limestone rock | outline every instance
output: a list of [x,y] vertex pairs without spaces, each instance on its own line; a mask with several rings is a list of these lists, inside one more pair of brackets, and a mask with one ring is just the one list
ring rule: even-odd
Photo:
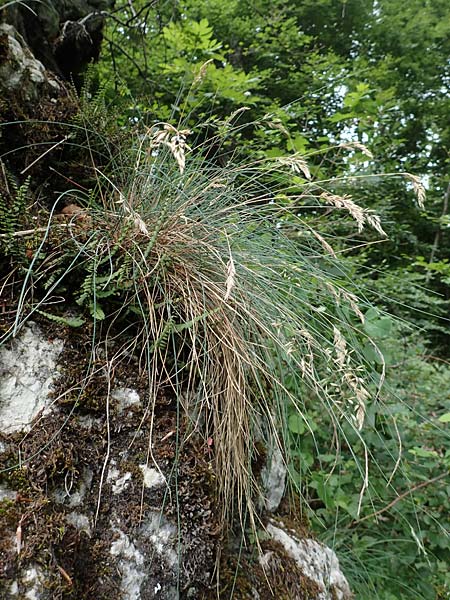
[[59,340],[47,340],[40,329],[34,323],[30,323],[24,327],[20,335],[7,346],[0,347],[0,431],[5,433],[28,430],[31,422],[40,412],[48,407],[51,388],[59,373],[57,366],[57,360],[63,348],[63,342]]
[[[73,590],[74,597],[123,600],[174,600],[185,597],[200,598],[201,590],[208,586],[213,572],[218,525],[211,508],[212,496],[208,487],[209,469],[194,445],[186,457],[177,453],[175,436],[166,436],[176,422],[176,409],[170,411],[165,404],[160,421],[155,415],[153,427],[161,441],[152,448],[151,459],[147,458],[151,427],[146,408],[140,400],[142,392],[129,385],[135,374],[133,364],[122,375],[127,378],[126,385],[113,386],[109,395],[104,386],[104,369],[98,369],[98,379],[67,403],[73,389],[79,389],[80,384],[73,385],[73,371],[86,363],[86,357],[71,338],[49,340],[40,325],[28,323],[17,337],[0,346],[0,596],[4,600],[51,600]],[[106,429],[107,422],[110,429],[109,447]]]
[[263,468],[261,474],[261,479],[263,484],[264,494],[264,507],[267,511],[272,512],[276,511],[284,495],[286,482],[286,476],[287,472],[286,467],[285,460],[278,446],[275,446],[268,456],[266,463]]
[[[293,559],[304,574],[318,586],[316,600],[350,600],[352,596],[348,583],[340,568],[338,559],[334,551],[314,539],[299,539],[293,531],[289,531],[281,522],[271,521],[267,527],[267,531],[274,541],[278,542],[283,547],[285,552]],[[271,562],[271,553],[266,553],[261,559],[267,566]]]
[[54,0],[34,3],[32,11],[21,3],[13,3],[6,11],[5,17],[7,22],[15,28],[29,47],[36,58],[49,70],[61,77],[69,79],[77,76],[80,71],[92,60],[97,60],[100,49],[104,19],[104,12],[112,8],[115,0]]
[[10,25],[3,23],[0,27],[0,90],[7,95],[14,95],[17,101],[28,102],[37,101],[42,94],[47,93],[51,94],[59,91],[60,87],[55,77],[50,76],[41,62],[35,58],[22,36]]

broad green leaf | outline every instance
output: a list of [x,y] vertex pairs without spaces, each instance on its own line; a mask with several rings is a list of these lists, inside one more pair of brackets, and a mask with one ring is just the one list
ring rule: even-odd
[[393,322],[391,318],[387,317],[383,317],[375,320],[368,320],[367,318],[364,324],[364,329],[369,336],[375,338],[381,338],[389,336],[391,331]]
[[438,453],[434,450],[430,450],[420,447],[414,447],[409,450],[409,453],[419,457],[426,458],[433,457],[437,457]]
[[305,423],[303,418],[298,414],[291,414],[288,419],[288,427],[291,432],[295,434],[303,434],[305,430]]

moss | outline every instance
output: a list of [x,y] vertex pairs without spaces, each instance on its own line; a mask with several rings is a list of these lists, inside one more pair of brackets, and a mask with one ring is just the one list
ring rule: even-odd
[[294,531],[299,538],[307,537],[308,538],[314,538],[314,534],[312,530],[308,515],[306,511],[301,498],[297,492],[291,490],[291,493],[285,495],[280,504],[277,513],[282,519],[283,523],[290,529]]
[[11,578],[14,572],[17,559],[16,549],[14,546],[15,535],[21,516],[18,504],[14,501],[9,499],[0,500],[0,590],[1,592],[2,582]]
[[0,34],[0,64],[4,63],[8,58],[9,56],[9,38],[8,34],[4,32],[4,33]]
[[252,473],[257,481],[260,477],[262,470],[266,464],[268,456],[267,455],[267,449],[261,441],[257,441],[254,446],[254,449],[252,459]]
[[6,486],[11,489],[24,495],[25,496],[30,493],[31,485],[28,476],[27,468],[25,466],[23,467],[11,468],[1,473],[1,480],[5,482]]

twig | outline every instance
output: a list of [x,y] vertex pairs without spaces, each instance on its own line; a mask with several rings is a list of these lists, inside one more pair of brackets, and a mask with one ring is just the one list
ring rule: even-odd
[[12,5],[17,4],[27,9],[36,17],[37,13],[29,6],[26,3],[19,0],[12,0],[1,6],[0,7],[0,11],[1,11],[7,8]]
[[151,0],[151,1],[144,4],[141,8],[136,11],[133,17],[127,20],[127,24],[128,24],[135,19],[137,19],[144,11],[149,10],[154,7],[158,4],[158,0]]
[[408,490],[401,494],[391,502],[383,508],[364,517],[353,522],[351,526],[358,524],[373,517],[379,516],[390,509],[402,499],[420,489],[447,477],[449,476],[449,472],[445,472],[429,480],[420,483],[414,486]]
[[10,191],[8,183],[8,179],[6,173],[4,164],[2,160],[0,160],[0,164],[4,180],[7,192],[10,196]]
[[68,140],[69,136],[70,135],[66,135],[64,138],[52,146],[48,149],[41,155],[37,158],[29,165],[20,172],[21,176],[22,175],[39,161],[50,152],[57,147]]
[[135,11],[134,7],[132,3],[132,0],[128,0],[128,4],[130,8],[131,13],[133,16],[133,18],[136,18],[136,9]]
[[70,587],[71,585],[72,587],[73,583],[72,579],[69,575],[60,565],[57,565],[57,567],[59,571]]
[[106,438],[107,446],[99,483],[97,506],[94,519],[94,527],[96,526],[100,512],[102,489],[104,483],[106,471],[109,462],[111,447],[110,415],[110,408],[111,386],[114,370],[110,360],[109,362],[108,360],[106,373],[107,383],[106,406],[106,431],[107,435]]
[[112,11],[96,11],[87,16],[99,15],[103,17],[109,18],[116,22],[122,26],[132,29],[136,28],[140,28],[141,24],[132,25],[133,21],[139,18],[142,13],[147,10],[148,11],[155,7],[158,3],[158,0],[152,0],[146,4],[137,11],[131,11],[131,17],[125,21],[122,20],[115,16],[115,13],[122,11],[124,7],[121,6]]
[[[0,238],[21,237],[41,232],[45,232],[49,229],[46,227],[41,227],[37,228],[15,232],[11,234],[7,233],[0,234]],[[75,225],[72,223],[68,223],[66,224],[58,224],[55,226],[62,228],[72,227]]]
[[148,75],[148,74],[143,72],[139,65],[128,52],[127,52],[118,44],[109,38],[110,37],[105,37],[109,44],[117,48],[133,65],[137,70],[140,76],[141,77],[145,80],[147,79]]
[[50,166],[49,169],[50,170],[54,172],[58,175],[63,178],[68,182],[75,186],[84,191],[88,191],[88,187],[87,189],[86,187],[81,185],[72,179],[64,175],[58,171],[54,168]]

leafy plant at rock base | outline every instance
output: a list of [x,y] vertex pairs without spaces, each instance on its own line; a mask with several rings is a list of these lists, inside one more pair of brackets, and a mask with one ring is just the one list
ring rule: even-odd
[[3,163],[0,161],[2,184],[0,191],[0,250],[6,254],[13,253],[18,259],[21,254],[17,240],[17,232],[21,229],[20,225],[24,220],[24,215],[26,208],[30,183],[30,177],[27,177],[24,182],[20,185],[7,172]]
[[[341,436],[330,439],[329,433],[333,425],[312,403],[307,406],[310,430],[292,414],[288,422],[294,456],[294,477],[298,477],[311,510],[310,515],[318,533],[327,543],[335,547],[355,591],[361,596],[386,600],[401,598],[447,598],[449,589],[448,571],[450,530],[448,523],[448,507],[450,460],[450,436],[446,423],[450,406],[448,391],[450,369],[447,363],[429,355],[427,347],[419,337],[393,318],[370,309],[366,314],[365,329],[375,341],[387,364],[386,384],[378,400],[367,409],[367,424],[369,428],[364,437],[364,446],[343,423]],[[364,466],[365,453],[368,457],[368,488],[358,514],[361,496],[355,485]],[[382,366],[381,356],[371,351],[365,355],[374,365]]]

